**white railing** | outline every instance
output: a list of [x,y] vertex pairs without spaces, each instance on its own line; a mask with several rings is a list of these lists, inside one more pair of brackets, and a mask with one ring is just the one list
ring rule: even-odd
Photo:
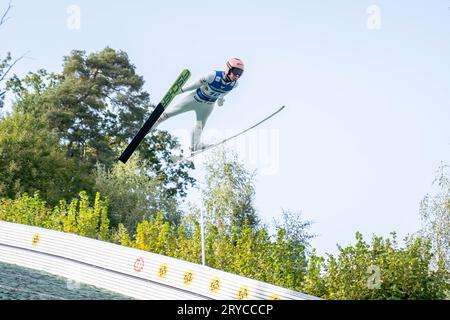
[[248,299],[293,299],[302,300],[319,298],[204,266],[145,251],[62,232],[24,225],[0,221],[0,262],[14,264],[51,273],[73,280],[70,284],[76,288],[76,281],[88,284],[139,299]]

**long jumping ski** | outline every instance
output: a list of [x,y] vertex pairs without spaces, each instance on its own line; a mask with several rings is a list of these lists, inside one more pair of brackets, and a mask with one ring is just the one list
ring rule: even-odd
[[126,163],[138,146],[148,133],[154,125],[164,111],[173,99],[179,92],[182,87],[187,81],[191,74],[188,69],[184,69],[166,94],[161,101],[152,112],[142,127],[126,148],[123,152],[119,158],[120,162]]
[[250,127],[240,132],[221,141],[213,144],[209,145],[203,149],[192,152],[189,156],[180,158],[173,164],[186,160],[188,160],[199,154],[204,152],[210,149],[218,146],[227,142],[228,141],[237,137],[258,126],[264,122],[268,120],[280,112],[286,107],[284,105],[277,110],[262,120]]

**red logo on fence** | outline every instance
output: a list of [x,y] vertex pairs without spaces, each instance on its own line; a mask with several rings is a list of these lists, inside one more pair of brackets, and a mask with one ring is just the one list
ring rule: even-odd
[[143,271],[142,270],[144,266],[144,259],[141,257],[137,259],[136,260],[134,264],[134,270],[137,272]]

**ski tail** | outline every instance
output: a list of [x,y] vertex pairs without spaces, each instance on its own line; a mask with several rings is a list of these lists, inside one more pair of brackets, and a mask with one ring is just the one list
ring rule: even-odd
[[183,160],[187,160],[193,157],[198,154],[202,153],[210,149],[218,146],[225,143],[230,140],[235,138],[243,134],[256,127],[265,122],[280,112],[286,107],[283,105],[277,110],[262,120],[250,127],[240,132],[221,141],[214,144],[212,144],[203,149],[196,151],[195,151],[189,156],[183,159]]
[[151,114],[147,120],[136,135],[128,145],[119,158],[120,162],[126,163],[138,146],[148,133],[159,118],[164,111],[164,107],[160,104],[158,104]]
[[122,153],[119,158],[120,162],[126,163],[131,156],[142,141],[154,125],[161,115],[171,102],[174,98],[180,91],[182,87],[187,81],[191,74],[188,69],[184,69],[166,94],[150,115],[149,117],[139,131],[126,148]]

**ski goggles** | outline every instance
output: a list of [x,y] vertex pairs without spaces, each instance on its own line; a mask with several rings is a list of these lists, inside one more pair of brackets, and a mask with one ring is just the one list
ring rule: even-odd
[[240,77],[243,73],[243,70],[238,68],[232,68],[231,67],[230,72],[236,76]]

